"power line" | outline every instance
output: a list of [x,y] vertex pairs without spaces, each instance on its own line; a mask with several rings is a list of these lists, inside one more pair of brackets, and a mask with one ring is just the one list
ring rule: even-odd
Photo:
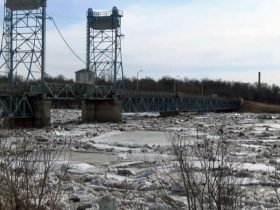
[[68,48],[73,54],[75,57],[85,64],[87,63],[73,50],[64,37],[58,27],[56,23],[55,22],[53,17],[49,17],[50,21],[51,19],[57,31],[64,42]]
[[85,19],[81,17],[68,16],[56,14],[54,13],[50,13],[52,14],[48,13],[53,17],[56,17],[66,19],[71,19],[75,20],[84,21]]

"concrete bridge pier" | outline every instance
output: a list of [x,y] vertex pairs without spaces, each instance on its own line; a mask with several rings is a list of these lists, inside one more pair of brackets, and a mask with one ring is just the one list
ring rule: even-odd
[[33,109],[33,116],[27,117],[7,117],[3,119],[2,126],[4,128],[10,129],[15,128],[40,128],[45,127],[50,125],[51,121],[51,111],[50,113],[51,107],[51,101],[34,101],[32,105]]
[[34,110],[33,123],[33,127],[38,128],[40,128],[48,126],[51,124],[51,111],[50,113],[51,107],[51,101],[47,101],[43,100],[45,101],[35,101],[34,104]]
[[121,122],[121,116],[122,110],[121,105],[119,101],[114,99],[98,99],[90,100],[86,99],[82,101],[82,121],[87,123],[94,122]]

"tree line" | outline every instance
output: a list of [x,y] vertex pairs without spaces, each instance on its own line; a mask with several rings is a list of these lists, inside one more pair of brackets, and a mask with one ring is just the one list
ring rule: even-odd
[[[207,79],[200,80],[184,78],[185,79],[175,79],[169,76],[165,76],[157,81],[153,79],[148,77],[144,78],[138,80],[138,90],[145,91],[155,91],[172,92],[190,94],[194,95],[209,96],[217,95],[223,97],[240,97],[245,100],[256,101],[267,103],[273,103],[275,104],[280,103],[280,87],[274,84],[270,85],[263,83],[259,86],[258,83],[248,83],[232,81],[213,80]],[[124,81],[127,90],[137,90],[137,78],[125,78]]]
[[[259,87],[258,83],[248,83],[232,81],[214,80],[207,79],[199,80],[186,78],[182,79],[175,79],[169,76],[165,76],[157,80],[149,77],[142,78],[137,81],[137,78],[133,77],[133,78],[124,77],[123,81],[124,85],[127,90],[137,91],[137,82],[138,84],[138,91],[149,91],[172,92],[194,95],[207,96],[211,96],[215,95],[223,97],[240,97],[245,100],[256,101],[267,103],[278,104],[280,103],[280,87],[274,84],[270,85],[262,82]],[[51,83],[73,83],[76,81],[67,78],[62,75],[54,76],[46,75],[46,82]],[[25,84],[23,77],[19,76],[15,78],[16,84]],[[2,84],[7,82],[7,77],[0,77],[0,83]],[[97,83],[102,84],[109,84],[105,81],[102,80]]]

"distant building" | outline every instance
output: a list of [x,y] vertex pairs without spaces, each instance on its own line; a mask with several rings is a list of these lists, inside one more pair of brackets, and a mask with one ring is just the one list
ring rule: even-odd
[[83,70],[76,71],[75,74],[76,79],[76,83],[81,84],[94,84],[95,82],[95,76],[94,72],[86,70],[87,69],[81,69]]

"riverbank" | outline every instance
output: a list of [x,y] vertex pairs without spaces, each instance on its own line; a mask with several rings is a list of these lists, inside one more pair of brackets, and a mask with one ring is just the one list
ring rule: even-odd
[[249,112],[252,113],[280,113],[280,105],[276,105],[272,104],[263,103],[251,101],[243,101],[241,104],[240,109],[239,111],[243,113]]

